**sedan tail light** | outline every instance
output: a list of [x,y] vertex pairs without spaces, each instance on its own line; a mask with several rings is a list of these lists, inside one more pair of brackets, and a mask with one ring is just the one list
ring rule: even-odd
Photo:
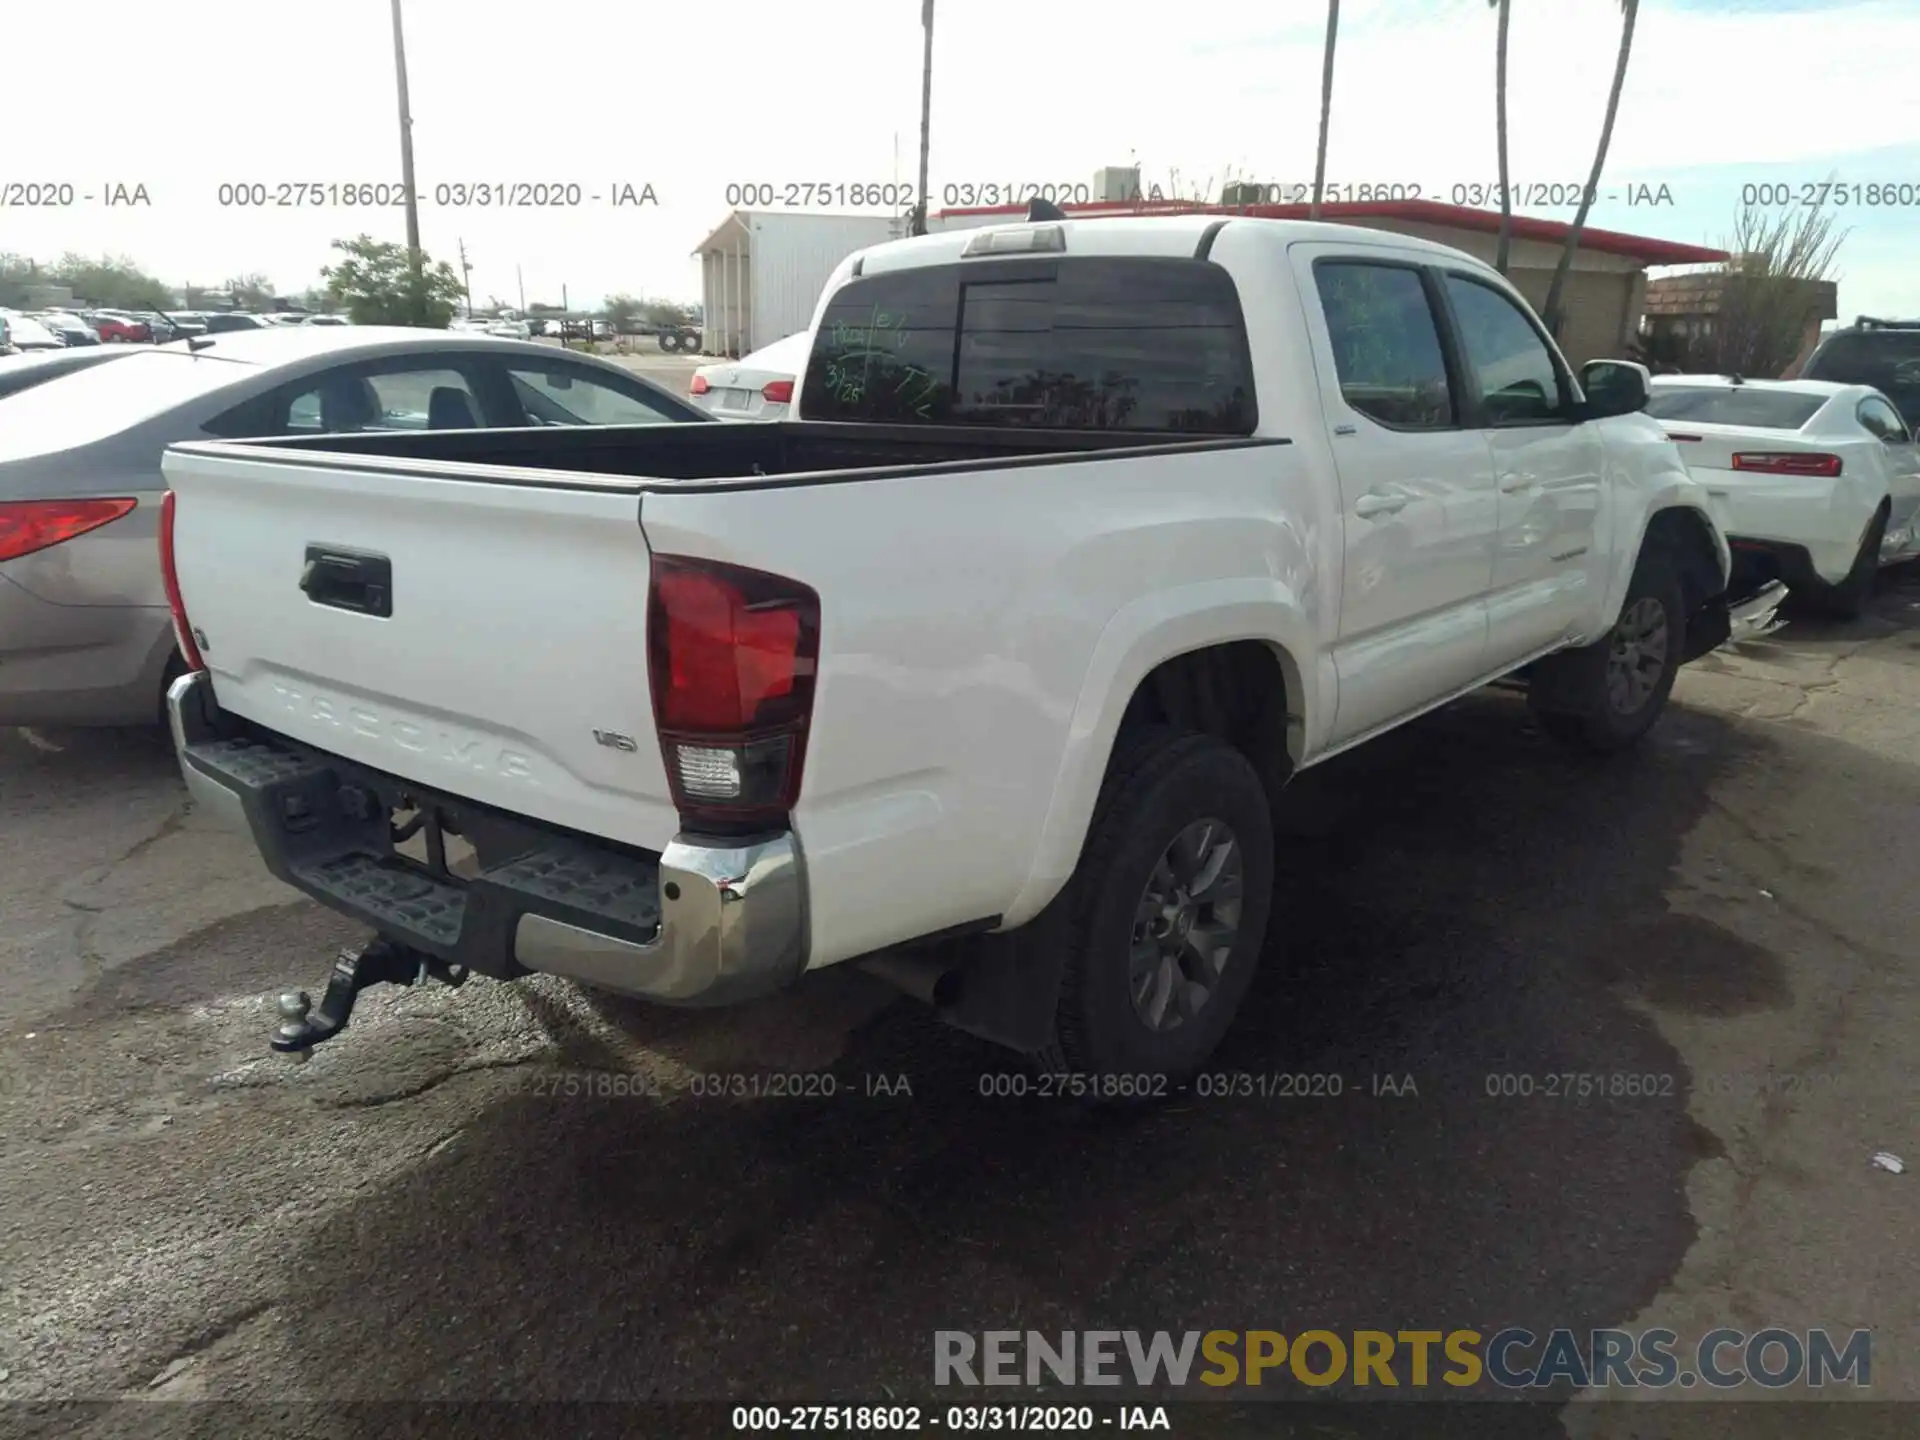
[[707,394],[711,386],[705,376],[697,374],[692,379],[690,385],[690,394],[696,396]]
[[1732,470],[1790,476],[1834,478],[1842,474],[1842,458],[1835,454],[1806,452],[1739,452],[1732,455]]
[[137,501],[131,497],[71,500],[0,502],[0,562],[13,560],[64,542],[121,518],[136,508]]
[[791,403],[794,381],[790,379],[770,381],[762,390],[763,398],[770,403]]
[[189,669],[195,671],[206,669],[195,636],[187,616],[178,579],[175,548],[175,527],[176,495],[171,489],[164,494],[159,530],[159,549],[164,588],[167,597],[178,647]]
[[778,823],[798,800],[813,702],[820,619],[819,598],[810,587],[782,577],[706,560],[657,555],[652,560],[648,632],[649,667],[656,724],[673,799],[685,820],[730,825]]

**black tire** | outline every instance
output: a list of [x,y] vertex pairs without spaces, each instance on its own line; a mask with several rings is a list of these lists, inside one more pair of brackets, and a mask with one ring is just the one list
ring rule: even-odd
[[1871,592],[1879,567],[1879,557],[1889,517],[1888,507],[1883,505],[1869,522],[1852,567],[1845,579],[1836,585],[1814,585],[1807,588],[1802,597],[1808,609],[1823,617],[1838,620],[1852,620],[1859,617]]
[[164,727],[171,724],[168,706],[168,693],[175,680],[187,673],[187,664],[176,647],[164,670],[157,700],[156,713],[158,723]]
[[664,352],[672,353],[680,349],[680,337],[669,332],[661,332],[658,336],[659,348]]
[[[1655,548],[1643,553],[1631,578],[1616,626],[1600,641],[1541,663],[1528,697],[1542,731],[1575,749],[1604,754],[1629,748],[1650,730],[1665,707],[1685,652],[1686,618],[1683,587],[1671,558]],[[1641,660],[1623,665],[1640,679],[1627,679],[1614,665],[1616,649],[1637,642],[1642,652]],[[1651,619],[1656,606],[1663,643],[1656,669],[1652,657]]]
[[[1265,789],[1256,770],[1241,754],[1214,737],[1155,727],[1128,736],[1110,767],[1079,864],[1062,893],[1035,923],[1035,939],[1066,950],[1055,1020],[1055,1043],[1031,1059],[1046,1072],[1105,1079],[1085,1098],[1122,1101],[1170,1091],[1200,1068],[1224,1036],[1248,988],[1265,938],[1273,889],[1273,833]],[[1225,826],[1239,850],[1239,925],[1203,999],[1178,1023],[1154,1029],[1137,1006],[1133,992],[1136,921],[1155,870],[1176,839],[1208,820]],[[1219,918],[1205,903],[1187,917],[1198,928]]]

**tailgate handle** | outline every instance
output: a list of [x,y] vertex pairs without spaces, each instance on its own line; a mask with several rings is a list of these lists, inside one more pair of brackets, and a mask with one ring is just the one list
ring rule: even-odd
[[335,547],[307,545],[299,587],[314,604],[382,618],[392,617],[391,561],[387,556]]

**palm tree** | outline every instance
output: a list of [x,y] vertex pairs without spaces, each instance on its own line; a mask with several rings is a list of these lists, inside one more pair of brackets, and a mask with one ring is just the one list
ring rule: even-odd
[[919,200],[911,218],[911,233],[916,236],[926,234],[930,201],[928,167],[929,163],[931,90],[933,46],[934,0],[922,0],[923,61],[918,179]]
[[1322,91],[1314,189],[1310,209],[1310,219],[1320,219],[1325,177],[1325,171],[1339,6],[1339,0],[1329,0],[1323,59]]
[[1496,136],[1501,218],[1494,263],[1496,270],[1504,276],[1508,271],[1512,219],[1509,189],[1507,109],[1507,61],[1510,0],[1488,0],[1489,5],[1498,10],[1496,64]]
[[1624,17],[1610,93],[1589,179],[1570,227],[1545,302],[1543,318],[1550,332],[1558,337],[1563,319],[1560,307],[1561,296],[1593,198],[1600,182],[1630,55],[1639,0],[1618,0]]

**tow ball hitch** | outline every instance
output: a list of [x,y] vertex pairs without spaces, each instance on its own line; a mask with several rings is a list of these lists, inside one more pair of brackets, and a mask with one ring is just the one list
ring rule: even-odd
[[433,979],[457,988],[469,978],[466,966],[450,963],[380,937],[361,947],[343,949],[336,959],[317,1014],[313,1014],[312,1002],[306,991],[282,993],[277,1004],[280,1020],[271,1042],[272,1049],[299,1064],[310,1058],[312,1047],[337,1035],[346,1027],[359,992],[382,982],[412,987]]

